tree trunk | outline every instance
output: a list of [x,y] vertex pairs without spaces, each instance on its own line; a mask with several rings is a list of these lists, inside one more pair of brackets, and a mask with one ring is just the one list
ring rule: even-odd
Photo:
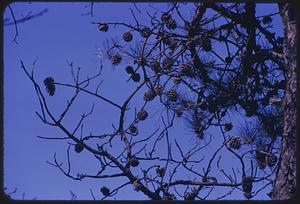
[[284,29],[285,47],[284,45],[283,53],[285,61],[285,67],[286,86],[285,97],[283,103],[283,131],[281,145],[281,153],[279,163],[279,169],[278,169],[274,186],[272,197],[273,200],[279,200],[290,199],[295,196],[296,190],[296,90],[297,86],[296,75],[296,66],[297,68],[296,53],[297,50],[296,45],[296,16],[295,5],[289,4],[280,4],[279,7],[282,18]]

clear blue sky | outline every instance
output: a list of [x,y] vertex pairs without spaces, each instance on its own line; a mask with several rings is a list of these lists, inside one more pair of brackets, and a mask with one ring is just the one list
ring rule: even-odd
[[[31,69],[33,61],[38,57],[35,73],[37,81],[42,85],[44,77],[51,76],[58,82],[71,82],[70,70],[66,62],[73,62],[75,66],[81,67],[83,77],[97,72],[100,65],[97,50],[102,44],[105,39],[122,34],[125,30],[121,28],[112,28],[108,33],[100,33],[96,26],[89,22],[94,21],[107,21],[114,22],[119,21],[134,22],[128,8],[134,8],[132,3],[95,3],[94,8],[94,17],[81,15],[89,11],[86,3],[15,3],[10,5],[18,17],[31,11],[38,12],[48,7],[49,11],[42,16],[18,25],[19,30],[18,45],[12,42],[15,30],[13,26],[4,26],[4,186],[11,190],[18,187],[18,192],[12,196],[15,200],[22,198],[22,192],[26,193],[25,199],[36,197],[40,199],[70,199],[69,189],[78,195],[78,199],[92,199],[89,191],[91,187],[97,199],[102,198],[98,190],[104,185],[112,188],[127,181],[123,179],[109,180],[96,180],[88,179],[81,181],[74,181],[64,176],[58,169],[48,165],[45,161],[52,161],[55,151],[59,160],[66,163],[66,149],[68,145],[66,141],[53,141],[37,139],[37,136],[56,137],[64,136],[59,130],[45,125],[36,117],[35,112],[40,109],[32,84],[21,69],[20,60],[24,62],[27,68]],[[83,112],[89,112],[92,102],[95,102],[95,110],[93,116],[86,121],[85,126],[86,135],[90,131],[101,133],[112,131],[111,124],[117,122],[117,110],[103,101],[97,101],[93,98],[81,96],[64,122],[67,127],[74,127]],[[113,69],[110,64],[105,62],[102,74],[103,83],[100,90],[101,94],[120,104],[121,104],[137,84],[126,82],[125,63]],[[99,164],[85,150],[82,154],[71,153],[72,171],[76,175],[78,171],[92,173],[97,172]],[[178,120],[170,133],[180,141],[184,149],[192,145],[198,140],[186,127],[183,121]],[[51,108],[57,114],[66,106],[66,96],[71,96],[71,92],[67,88],[58,87],[55,97],[47,97]],[[145,134],[152,132],[154,127],[158,125],[158,113],[161,109],[157,102],[149,106],[150,119],[147,123],[139,125],[140,130],[145,130]],[[131,186],[120,191],[117,195],[116,199],[148,199],[141,193],[136,193]],[[270,13],[276,10],[276,5],[258,6],[258,12],[265,12]],[[281,34],[281,23],[279,19],[274,18],[274,31]],[[227,199],[244,199],[241,191],[231,194]],[[141,107],[142,97],[142,91],[131,106]],[[223,166],[228,167],[235,162],[229,155]],[[145,13],[137,14],[141,22],[148,22]],[[208,156],[215,148],[217,141],[208,147]],[[230,120],[237,121],[241,120],[239,115],[232,115]],[[148,4],[138,4],[139,9],[148,9]],[[5,9],[4,18],[11,18],[9,10]],[[267,195],[260,195],[254,199],[268,199]],[[167,4],[156,4],[156,7],[167,8]],[[218,134],[213,129],[211,134]]]

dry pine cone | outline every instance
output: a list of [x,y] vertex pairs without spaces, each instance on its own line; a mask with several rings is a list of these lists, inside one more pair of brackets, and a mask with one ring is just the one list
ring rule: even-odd
[[168,100],[172,101],[176,101],[178,99],[178,95],[175,89],[171,89],[166,92],[166,97],[167,95]]
[[240,137],[230,137],[227,142],[227,144],[228,144],[230,148],[235,149],[239,149],[241,146],[241,141]]
[[162,85],[156,85],[154,88],[155,93],[160,96],[163,94],[164,89]]
[[53,96],[55,93],[56,88],[54,84],[54,79],[51,77],[47,77],[46,79],[45,77],[44,84],[45,86],[47,91],[50,96]]
[[117,55],[113,55],[111,58],[111,61],[113,65],[117,65],[121,63],[122,59],[122,57],[120,55],[116,54]]
[[107,23],[100,23],[98,26],[99,30],[103,32],[107,32],[109,27]]
[[132,41],[133,37],[133,36],[131,32],[125,32],[123,35],[123,40],[127,42],[128,42]]
[[144,110],[142,110],[137,113],[137,118],[141,121],[145,120],[148,116],[148,113]]
[[156,94],[154,90],[150,89],[151,90],[146,91],[143,98],[145,101],[151,101],[155,98]]

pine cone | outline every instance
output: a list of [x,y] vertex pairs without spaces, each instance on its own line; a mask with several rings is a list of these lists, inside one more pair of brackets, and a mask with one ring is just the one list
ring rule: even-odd
[[171,41],[170,37],[166,36],[163,37],[165,38],[162,38],[163,43],[166,45],[170,46],[172,41]]
[[162,95],[164,90],[163,86],[159,85],[156,85],[154,88],[155,93],[160,96]]
[[141,28],[140,34],[143,38],[147,38],[150,37],[150,36],[152,32],[149,28],[145,27],[142,29]]
[[278,159],[277,158],[275,155],[271,154],[267,154],[265,160],[266,160],[266,164],[270,167],[276,166],[274,165],[276,164]]
[[160,166],[156,168],[156,173],[159,177],[163,177],[165,174],[165,168]]
[[151,101],[155,98],[156,94],[154,90],[150,89],[151,90],[146,91],[143,98],[145,101]]
[[265,169],[266,167],[266,163],[264,162],[259,162],[258,160],[257,165],[259,168],[260,169]]
[[83,151],[84,147],[84,145],[80,143],[76,143],[75,146],[75,150],[74,148],[75,152],[79,153]]
[[120,55],[116,54],[117,55],[114,55],[111,57],[111,61],[113,65],[117,65],[121,63],[122,57]]
[[257,164],[260,169],[264,169],[266,166],[266,154],[258,150],[256,150],[256,156]]
[[199,46],[200,45],[201,47],[202,43],[202,37],[200,35],[196,35],[195,37],[194,35],[193,42],[196,43],[194,44]]
[[126,68],[126,72],[129,74],[133,74],[134,72],[134,70],[132,66],[127,66]]
[[244,176],[242,180],[242,187],[244,192],[247,193],[251,193],[252,189],[252,184],[253,180],[252,177],[248,176]]
[[262,23],[266,25],[271,24],[272,20],[273,19],[269,16],[264,16],[262,20]]
[[187,76],[190,75],[191,70],[190,69],[188,65],[186,64],[180,64],[179,66],[180,70],[180,74],[183,76]]
[[224,129],[226,132],[231,130],[233,127],[232,123],[225,123],[224,128]]
[[166,23],[166,27],[171,30],[173,30],[177,28],[177,24],[175,20],[174,19],[171,19]]
[[108,24],[107,23],[103,23],[103,22],[98,25],[99,30],[103,32],[107,32],[109,28]]
[[137,167],[139,165],[139,161],[136,157],[132,157],[134,158],[131,158],[130,163],[131,166],[133,167]]
[[104,186],[105,187],[103,187],[100,189],[101,193],[105,196],[109,196],[110,195],[110,191],[109,188],[108,188]]
[[50,96],[53,96],[55,93],[56,88],[54,84],[54,79],[51,77],[47,77],[46,79],[45,77],[44,84],[46,88],[46,90]]
[[163,197],[163,200],[176,200],[176,198],[174,194],[166,193],[165,193]]
[[181,77],[179,76],[175,77],[173,80],[174,84],[178,85],[181,81]]
[[172,66],[173,62],[172,58],[168,57],[167,57],[163,59],[162,63],[163,69],[168,70],[170,70]]
[[227,144],[228,144],[230,148],[235,149],[239,149],[241,146],[241,141],[240,137],[231,137],[227,140]]
[[184,200],[195,200],[195,193],[193,192],[186,192],[184,196]]
[[132,76],[132,80],[135,82],[139,82],[140,80],[140,74],[138,73],[133,73]]
[[163,31],[159,31],[158,30],[156,39],[159,41],[163,39],[164,37],[165,39],[165,32]]
[[172,16],[171,18],[171,14],[165,13],[164,12],[161,16],[161,21],[164,23],[166,23],[171,20]]
[[133,37],[133,36],[131,32],[125,32],[123,35],[123,40],[127,42],[128,42],[132,41]]
[[155,73],[159,73],[161,70],[160,63],[156,60],[155,60],[150,63],[150,67]]
[[142,110],[137,113],[137,118],[141,121],[145,120],[148,116],[148,113],[144,110]]
[[134,134],[138,133],[137,132],[137,127],[133,125],[132,124],[129,128],[129,131]]
[[177,117],[181,117],[183,115],[183,111],[179,110],[180,109],[176,109],[175,112],[175,113]]
[[142,185],[138,180],[138,178],[135,178],[137,179],[133,182],[134,190],[136,191],[140,191],[142,186]]
[[174,40],[170,40],[169,46],[169,50],[170,49],[173,51],[175,51],[178,46],[176,41]]
[[254,142],[253,138],[251,136],[247,136],[243,138],[243,143],[246,144],[250,144]]
[[228,55],[225,59],[225,62],[228,64],[232,62],[232,58],[229,56]]
[[168,100],[172,101],[176,101],[178,99],[178,95],[175,89],[171,89],[166,92],[166,97],[167,95]]

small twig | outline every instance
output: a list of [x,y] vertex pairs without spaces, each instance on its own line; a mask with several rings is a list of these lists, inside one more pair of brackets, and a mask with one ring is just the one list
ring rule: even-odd
[[13,18],[15,29],[15,35],[13,41],[14,42],[18,43],[17,42],[16,39],[18,35],[18,28],[16,19],[13,11],[10,5],[8,5],[8,7],[10,11]]
[[90,187],[90,192],[93,199],[93,200],[97,200],[96,199],[91,188]]
[[41,139],[54,140],[60,140],[71,139],[68,137],[50,137],[36,136]]

